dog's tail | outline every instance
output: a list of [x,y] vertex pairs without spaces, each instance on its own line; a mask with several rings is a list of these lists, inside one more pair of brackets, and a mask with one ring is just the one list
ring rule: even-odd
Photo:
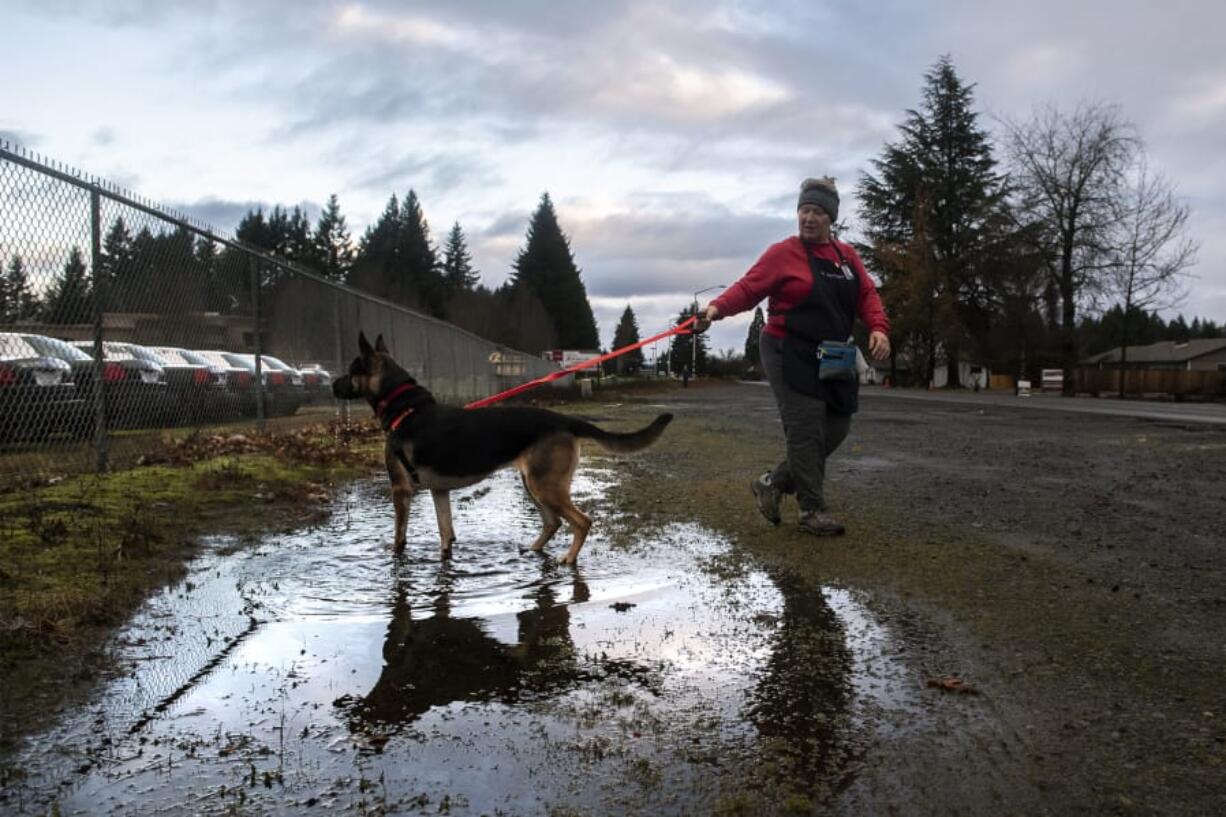
[[637,431],[624,433],[606,431],[586,421],[570,418],[569,431],[577,437],[592,439],[606,449],[618,453],[630,453],[646,448],[656,441],[673,418],[672,413],[665,413],[660,415],[649,425]]

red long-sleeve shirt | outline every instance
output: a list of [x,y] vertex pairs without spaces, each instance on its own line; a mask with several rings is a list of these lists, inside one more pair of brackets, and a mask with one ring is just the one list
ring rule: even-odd
[[[799,237],[793,236],[770,246],[750,269],[737,281],[711,302],[718,310],[721,317],[726,317],[751,309],[764,298],[768,298],[767,319],[764,331],[779,338],[787,337],[784,314],[792,307],[805,300],[813,286],[813,279],[804,247]],[[867,274],[860,258],[851,245],[839,241],[838,247],[858,277],[860,289],[857,313],[870,330],[889,334],[889,322],[874,284]],[[832,243],[814,243],[809,246],[815,256],[839,264],[839,257]]]

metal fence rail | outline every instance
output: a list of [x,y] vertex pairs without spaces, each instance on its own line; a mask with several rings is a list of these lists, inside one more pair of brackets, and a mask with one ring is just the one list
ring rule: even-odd
[[329,384],[355,354],[358,330],[382,335],[399,361],[442,400],[464,403],[553,371],[554,364],[492,343],[455,326],[348,287],[234,240],[209,226],[159,208],[105,182],[0,142],[0,478],[7,482],[107,467],[153,446],[158,437],[147,429],[238,423],[261,429],[267,416],[336,412]]

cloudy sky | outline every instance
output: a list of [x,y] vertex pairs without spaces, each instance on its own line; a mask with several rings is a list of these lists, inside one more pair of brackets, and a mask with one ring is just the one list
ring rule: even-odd
[[[1182,312],[1226,322],[1226,53],[1219,44],[1226,17],[1221,2],[1098,0],[867,2],[712,0],[565,2],[558,0],[456,0],[447,3],[199,0],[190,4],[157,0],[0,0],[0,137],[112,181],[228,231],[253,206],[302,204],[314,211],[335,192],[356,238],[395,194],[416,190],[437,241],[459,220],[487,285],[504,281],[541,192],[549,191],[571,241],[606,344],[626,303],[634,306],[643,336],[657,333],[699,290],[733,282],[768,244],[793,232],[795,192],[802,177],[829,173],[840,178],[854,239],[856,181],[920,96],[923,75],[942,54],[950,54],[963,80],[976,84],[976,101],[990,130],[999,118],[1025,119],[1037,103],[1117,102],[1148,144],[1151,166],[1169,176],[1193,211],[1190,233],[1202,246]],[[715,347],[743,347],[748,315],[715,326]]]

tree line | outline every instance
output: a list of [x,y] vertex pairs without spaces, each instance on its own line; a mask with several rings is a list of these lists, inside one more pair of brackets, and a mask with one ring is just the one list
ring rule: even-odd
[[[335,195],[330,196],[313,228],[301,207],[250,210],[241,220],[234,235],[241,245],[268,253],[332,281],[347,284],[397,304],[451,322],[495,342],[533,353],[552,348],[595,350],[599,347],[597,327],[579,270],[548,193],[543,194],[531,218],[525,240],[506,282],[494,289],[483,286],[460,223],[453,224],[441,249],[434,243],[418,197],[411,189],[402,201],[393,193],[379,219],[354,242]],[[183,228],[158,231],[145,227],[134,233],[123,217],[114,219],[105,233],[97,281],[79,247],[72,247],[65,263],[48,287],[36,287],[21,256],[14,254],[0,276],[0,322],[40,321],[57,325],[91,321],[96,297],[104,291],[106,309],[111,312],[252,314],[251,255],[200,237]],[[257,272],[262,302],[271,303],[294,273],[276,265],[260,264]]]
[[[1137,130],[1115,106],[1084,102],[1070,111],[1043,105],[1024,121],[1003,120],[996,139],[980,124],[972,91],[945,55],[925,75],[920,104],[905,113],[896,140],[885,145],[858,180],[860,253],[877,276],[892,323],[894,382],[931,383],[938,366],[948,366],[948,383],[957,386],[962,360],[1033,379],[1040,368],[1061,366],[1070,389],[1072,369],[1084,354],[1166,338],[1221,336],[1223,328],[1208,320],[1162,322],[1157,313],[1177,305],[1198,247],[1186,234],[1189,211],[1166,178],[1150,168]],[[548,193],[542,194],[506,282],[492,290],[482,284],[460,223],[453,224],[440,248],[434,241],[418,195],[411,189],[403,199],[393,193],[379,218],[355,241],[333,194],[313,226],[301,207],[250,210],[237,226],[237,240],[334,280],[450,322],[498,343],[533,353],[549,348],[598,349],[598,332],[579,269]],[[107,310],[136,312],[208,311],[251,314],[251,272],[247,255],[180,230],[133,229],[117,218],[104,236],[99,282],[75,246],[50,287],[33,287],[21,256],[12,255],[0,276],[0,320],[64,323],[89,320],[96,287],[105,283]],[[673,371],[727,369],[734,354],[715,360],[702,336],[681,335],[671,341],[667,366]],[[266,264],[258,272],[261,298],[274,299],[292,273]],[[640,339],[633,309],[627,307],[614,334],[614,348]],[[757,364],[756,318],[740,365],[751,371]],[[619,371],[635,371],[644,364],[639,351],[615,364]],[[677,320],[693,314],[688,305]]]
[[313,232],[299,207],[288,211],[276,206],[267,217],[260,209],[246,214],[235,233],[241,243],[266,250],[325,276],[409,308],[448,321],[495,342],[533,353],[552,348],[597,349],[599,345],[596,323],[567,237],[560,227],[550,195],[543,194],[529,222],[525,243],[513,263],[510,276],[499,288],[485,288],[474,264],[462,226],[454,222],[441,249],[435,244],[419,198],[412,189],[402,200],[393,193],[381,214],[357,242],[353,242],[335,195],[330,196]]
[[[1181,300],[1184,280],[1199,246],[1185,234],[1189,211],[1167,179],[1149,167],[1142,139],[1116,106],[1084,102],[1070,111],[1043,105],[1027,121],[1002,120],[1001,138],[994,142],[973,111],[973,85],[962,81],[948,55],[927,71],[920,106],[906,112],[897,140],[886,145],[859,180],[861,234],[857,247],[881,280],[880,292],[893,322],[894,356],[890,363],[898,382],[900,363],[910,364],[910,377],[918,384],[931,383],[938,365],[947,365],[949,385],[959,386],[960,361],[970,358],[996,371],[1035,378],[1040,367],[1062,367],[1066,392],[1072,390],[1072,370],[1083,355],[1115,346],[1137,345],[1158,333],[1155,310],[1171,308]],[[1197,331],[1221,332],[1221,328],[1206,320]]]

